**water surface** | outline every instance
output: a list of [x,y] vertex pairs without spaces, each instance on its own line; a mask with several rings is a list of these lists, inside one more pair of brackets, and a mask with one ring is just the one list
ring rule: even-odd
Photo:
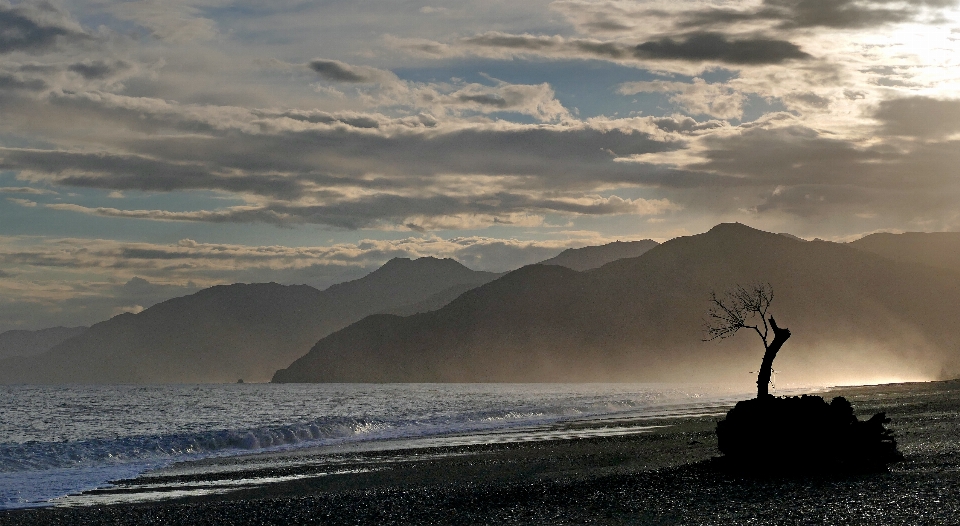
[[[239,384],[231,385],[75,386],[4,386],[0,420],[0,509],[53,504],[66,495],[109,485],[108,481],[131,477],[179,461],[309,447],[343,445],[373,449],[404,441],[469,444],[496,441],[555,439],[575,436],[546,430],[544,426],[566,421],[708,414],[752,394],[718,386],[647,384]],[[608,433],[639,432],[643,429],[629,426],[612,430],[590,431]]]

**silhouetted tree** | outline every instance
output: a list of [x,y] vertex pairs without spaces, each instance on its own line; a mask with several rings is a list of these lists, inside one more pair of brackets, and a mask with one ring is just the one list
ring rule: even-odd
[[882,412],[866,421],[858,421],[849,402],[844,397],[836,397],[829,404],[820,396],[772,397],[768,392],[773,360],[785,341],[790,337],[790,330],[779,327],[768,312],[773,299],[772,287],[768,284],[759,284],[749,288],[739,286],[720,297],[711,291],[712,304],[706,324],[707,341],[733,336],[741,329],[752,329],[759,335],[766,349],[757,378],[757,398],[738,402],[717,425],[718,447],[724,455],[724,466],[738,472],[769,475],[773,466],[784,473],[834,473],[885,470],[887,464],[903,460],[892,432],[883,426],[891,421]]
[[[773,299],[773,290],[769,284],[758,284],[748,289],[739,285],[733,290],[719,298],[715,292],[711,292],[712,305],[708,312],[709,318],[706,322],[707,341],[726,338],[734,335],[739,329],[753,329],[761,338],[765,351],[758,374],[757,385],[757,398],[768,396],[768,386],[771,377],[773,360],[783,344],[792,335],[788,329],[778,327],[772,315],[767,314]],[[772,342],[769,338],[772,330]]]

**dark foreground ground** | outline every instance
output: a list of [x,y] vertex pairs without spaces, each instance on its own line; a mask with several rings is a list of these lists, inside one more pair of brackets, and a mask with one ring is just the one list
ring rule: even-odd
[[[309,454],[258,472],[257,476],[306,476],[300,479],[257,486],[220,495],[196,496],[151,503],[23,510],[0,513],[0,524],[32,525],[103,524],[283,524],[739,524],[960,524],[960,381],[898,385],[843,389],[862,419],[885,409],[906,459],[885,473],[822,477],[782,477],[776,465],[769,465],[770,476],[759,479],[724,474],[716,468],[715,417],[645,423],[671,424],[645,434],[618,437],[553,440],[528,443],[346,454],[328,453],[320,464]],[[136,483],[175,483],[178,489],[203,487],[204,481],[232,476],[229,469],[214,473],[190,469],[178,472],[174,470],[123,484],[104,494],[120,496]]]

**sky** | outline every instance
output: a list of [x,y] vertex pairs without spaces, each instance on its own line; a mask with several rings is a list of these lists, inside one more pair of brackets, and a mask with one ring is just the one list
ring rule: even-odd
[[557,1],[369,1],[85,0],[0,2],[0,330],[88,324],[217,284],[248,282],[306,283],[320,288],[362,276],[393,257],[451,257],[476,270],[504,271],[551,257],[566,248],[648,238],[662,241],[735,221],[766,230],[847,242],[874,231],[955,231],[960,229],[960,8],[956,0]]

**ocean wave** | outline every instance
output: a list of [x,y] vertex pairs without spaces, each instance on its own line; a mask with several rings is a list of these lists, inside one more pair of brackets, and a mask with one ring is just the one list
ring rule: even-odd
[[266,449],[374,434],[388,429],[392,425],[382,421],[346,418],[325,418],[303,423],[238,430],[220,430],[194,433],[153,436],[128,436],[111,439],[101,438],[79,441],[7,443],[0,444],[0,472],[10,472],[99,465],[205,456],[233,451],[239,452]]
[[0,472],[18,472],[62,468],[113,465],[135,462],[163,463],[186,458],[199,458],[281,448],[316,446],[347,441],[410,438],[548,423],[575,415],[582,415],[583,411],[557,410],[557,411],[484,410],[454,415],[385,419],[334,417],[319,418],[306,422],[232,430],[219,430],[161,435],[139,435],[67,441],[29,441],[21,443],[0,443]]

